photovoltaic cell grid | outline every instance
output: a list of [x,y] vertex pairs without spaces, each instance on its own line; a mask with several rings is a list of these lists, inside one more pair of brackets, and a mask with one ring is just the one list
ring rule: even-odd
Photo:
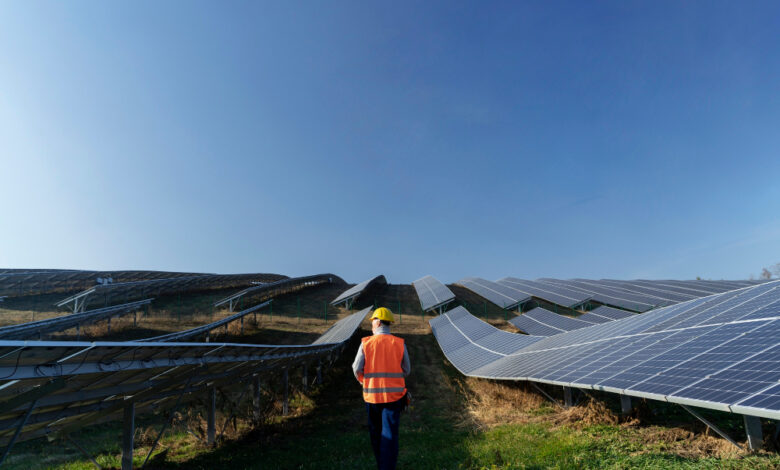
[[509,277],[497,280],[498,284],[503,285],[524,293],[529,296],[533,296],[553,303],[567,307],[573,307],[578,306],[589,300],[590,295],[561,286],[547,285],[538,282]]
[[413,282],[413,285],[420,301],[422,310],[427,311],[442,307],[456,299],[455,295],[443,284],[432,276],[428,275]]
[[38,339],[44,334],[64,331],[79,326],[89,324],[119,316],[132,313],[151,303],[152,299],[143,300],[74,314],[66,315],[59,317],[20,324],[0,328],[0,339],[28,339],[33,338]]
[[40,342],[0,341],[0,435],[0,439],[9,442],[26,415],[27,419],[19,430],[20,441],[56,432],[69,432],[83,426],[121,417],[124,406],[131,402],[135,403],[137,412],[169,406],[179,397],[203,390],[208,386],[233,384],[257,374],[321,357],[340,349],[355,332],[370,309],[366,309],[342,319],[312,344],[299,346],[275,345],[253,345],[222,343],[110,342]]
[[[91,288],[96,285],[98,279],[111,279],[115,283],[122,283],[163,279],[171,279],[180,277],[213,276],[215,274],[151,271],[93,271],[71,270],[1,270],[0,275],[0,295],[15,296],[60,292],[69,292]],[[272,282],[287,277],[282,275],[266,273],[258,274],[252,275],[258,280],[265,282]]]
[[452,310],[429,321],[432,331],[448,360],[460,371],[468,376],[472,371],[503,357],[541,339],[540,337],[513,334],[496,328],[478,319],[472,315],[460,305]]
[[531,310],[523,314],[510,319],[509,322],[517,328],[531,335],[544,336],[550,336],[563,332],[591,326],[593,323],[588,322],[564,316],[539,307]]
[[656,307],[654,300],[643,295],[629,293],[613,289],[603,286],[597,286],[579,281],[575,280],[541,279],[536,281],[552,287],[556,286],[585,294],[589,296],[589,300],[606,305],[612,306],[637,312],[646,312]]
[[[81,298],[86,297],[92,301],[111,302],[116,300],[121,301],[152,295],[170,294],[205,289],[217,289],[248,286],[255,282],[269,282],[269,279],[277,280],[278,276],[259,273],[251,274],[200,275],[137,281],[120,283],[116,282],[94,286],[86,290],[62,300],[56,305],[61,306]],[[332,275],[333,279],[341,279]]]
[[[701,298],[606,323],[598,324],[538,340],[510,354],[467,369],[466,375],[496,379],[527,380],[573,387],[593,389],[780,420],[780,280],[738,290]],[[452,336],[441,346],[446,355],[451,345],[470,343],[480,347],[480,339],[454,327]],[[447,316],[435,319],[441,323],[448,319],[457,328],[460,319]],[[480,360],[471,358],[471,365]]]
[[335,299],[331,301],[331,305],[336,305],[343,302],[349,303],[355,300],[368,288],[374,284],[388,284],[383,274],[375,277],[361,282],[343,292]]
[[521,303],[531,299],[530,295],[506,286],[480,278],[470,277],[456,282],[456,284],[461,285],[491,302],[505,309],[512,309],[516,307]]

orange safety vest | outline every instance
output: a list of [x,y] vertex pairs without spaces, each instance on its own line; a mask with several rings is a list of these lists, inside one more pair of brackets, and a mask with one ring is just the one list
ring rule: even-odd
[[364,400],[369,403],[390,403],[400,399],[406,394],[405,382],[401,365],[404,352],[404,339],[388,334],[382,334],[362,338],[362,346],[365,359],[363,375],[359,377],[363,385],[363,392]]

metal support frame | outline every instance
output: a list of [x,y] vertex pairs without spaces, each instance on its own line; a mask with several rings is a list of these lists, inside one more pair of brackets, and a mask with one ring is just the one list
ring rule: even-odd
[[763,445],[763,438],[760,418],[753,416],[743,415],[743,420],[747,436],[748,445],[750,450],[753,451],[759,450]]
[[[222,428],[217,439],[219,441],[221,441],[229,423],[235,416],[238,410],[234,409],[228,417],[226,418]],[[249,389],[245,387],[236,402],[236,408],[239,406],[246,393]]]
[[562,407],[558,401],[552,397],[547,393],[533,381],[529,381],[528,383],[529,383],[535,388],[544,396],[554,404],[559,407]]
[[[191,381],[191,377],[190,377],[178,397],[175,405],[171,410],[168,419],[164,423],[148,453],[141,467],[144,468],[151,456],[153,452],[156,448],[162,436],[167,428],[173,420],[176,412],[181,404],[182,399]],[[121,470],[125,470],[124,468]]]
[[213,384],[209,389],[208,411],[207,428],[207,444],[212,447],[215,443],[216,431],[216,388]]
[[18,438],[20,434],[22,429],[25,425],[35,407],[37,403],[37,399],[35,399],[31,402],[30,406],[20,421],[16,429],[14,434],[8,444],[3,454],[0,458],[0,465],[4,462],[13,446]]
[[318,363],[316,371],[317,371],[317,384],[320,385],[322,384],[322,360],[318,358]]
[[309,389],[308,382],[308,364],[304,364],[303,367],[303,375],[302,380],[303,390],[308,393],[308,387]]
[[707,426],[726,440],[741,450],[744,448],[741,446],[723,431],[716,426],[705,418],[686,405],[680,404],[680,406]]
[[134,445],[135,423],[135,403],[132,402],[125,405],[123,413],[123,422],[122,427],[123,431],[122,438],[122,449],[121,466],[122,470],[132,470],[133,466],[133,453]]
[[261,411],[260,407],[261,403],[261,385],[259,376],[255,376],[253,379],[253,418],[256,424],[261,420]]
[[621,393],[620,397],[621,403],[621,412],[624,416],[630,413],[632,409],[632,404],[631,397],[627,395],[622,395]]
[[574,406],[573,400],[572,389],[573,388],[564,386],[563,388],[564,398],[564,403],[566,408],[570,408],[570,407]]
[[93,456],[86,451],[83,447],[68,434],[64,435],[64,437],[66,440],[72,444],[85,456],[99,469],[103,469]]
[[289,374],[288,369],[286,366],[283,371],[283,383],[284,391],[283,412],[283,416],[287,416],[289,411]]

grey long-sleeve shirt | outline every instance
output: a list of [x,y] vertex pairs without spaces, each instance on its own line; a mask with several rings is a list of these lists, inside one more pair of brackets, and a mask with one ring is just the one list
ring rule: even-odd
[[[365,357],[362,343],[361,343],[352,366],[355,377],[358,380],[358,373],[363,373],[365,362]],[[404,351],[401,366],[404,376],[408,376],[410,373],[410,362],[406,344],[404,344]],[[390,327],[382,324],[377,330],[376,334],[390,334]]]

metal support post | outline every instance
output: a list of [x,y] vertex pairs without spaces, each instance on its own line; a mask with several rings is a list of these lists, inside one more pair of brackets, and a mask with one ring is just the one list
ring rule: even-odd
[[244,331],[244,317],[241,317],[240,326],[240,334],[243,335]]
[[126,404],[124,408],[123,419],[122,453],[121,466],[122,470],[132,470],[133,466],[134,432],[135,433],[134,421],[135,413],[135,404],[134,402]]
[[564,395],[564,399],[565,407],[569,408],[573,406],[572,389],[569,387],[565,387],[564,385],[563,389]]
[[748,444],[751,451],[759,450],[763,444],[763,438],[760,418],[753,416],[743,415],[743,418],[747,436]]
[[687,406],[681,404],[680,406],[703,423],[722,437],[728,441],[741,450],[743,449],[742,447],[722,430]]
[[261,408],[260,410],[261,393],[260,378],[256,376],[253,381],[253,418],[256,424],[261,420]]
[[27,411],[23,417],[20,421],[3,454],[0,458],[0,465],[4,462],[15,443],[21,433],[37,403],[37,398],[31,402],[31,404]]
[[108,334],[112,333],[111,332],[111,319],[109,316],[108,321]]
[[320,385],[322,384],[322,360],[320,359],[318,359],[317,372],[317,384]]
[[308,392],[308,364],[304,364],[303,367],[303,376],[302,380],[303,388],[305,392]]
[[137,311],[134,311],[134,327],[137,327]]
[[624,415],[630,414],[632,407],[631,397],[626,395],[620,395],[621,403],[621,413]]
[[[77,339],[75,340],[79,341],[80,339],[80,324],[77,324],[76,326],[77,334]],[[39,340],[40,338],[40,332],[39,334]]]
[[283,373],[284,398],[283,405],[283,414],[284,416],[288,415],[289,407],[289,377],[288,368],[285,367]]
[[215,443],[216,431],[216,387],[212,385],[209,389],[208,413],[207,426],[207,444],[212,447]]

